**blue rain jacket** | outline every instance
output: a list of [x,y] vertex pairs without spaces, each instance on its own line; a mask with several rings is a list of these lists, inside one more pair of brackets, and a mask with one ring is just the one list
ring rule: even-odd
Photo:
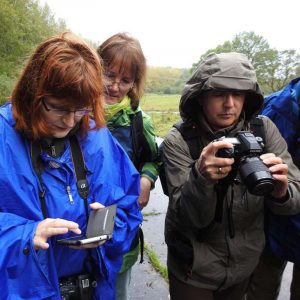
[[[0,299],[60,299],[58,278],[82,272],[86,262],[87,250],[76,250],[56,244],[56,240],[71,235],[71,233],[53,237],[48,239],[50,246],[48,250],[34,250],[33,239],[37,225],[43,218],[39,197],[40,185],[33,168],[30,156],[29,141],[14,129],[15,122],[11,112],[11,105],[9,102],[0,108],[0,250]],[[79,138],[86,166],[88,170],[88,181],[89,187],[88,204],[97,201],[104,205],[118,204],[113,237],[103,245],[91,250],[92,257],[98,268],[96,275],[97,283],[93,298],[103,300],[114,299],[115,277],[121,266],[123,254],[127,252],[141,222],[142,218],[137,201],[139,193],[139,175],[122,148],[111,135],[107,127],[99,130],[90,131],[85,138]],[[69,143],[66,139],[66,147],[60,158],[55,159],[43,153],[42,157],[45,167],[41,177],[45,188],[45,200],[49,218],[61,218],[77,222],[84,233],[87,223],[83,199],[78,194]],[[67,191],[67,186],[71,191],[71,198]]]
[[300,77],[299,77],[292,80],[285,88],[266,97],[264,101],[264,108],[260,114],[268,116],[275,124],[286,141],[288,145],[288,149],[292,157],[300,157],[300,142],[299,121],[300,115],[299,111],[300,87]]
[[[268,116],[276,125],[287,143],[289,152],[296,161],[299,169],[300,145],[300,133],[299,129],[300,121],[299,103],[300,99],[300,77],[299,77],[292,80],[285,88],[266,97],[264,103],[264,108],[261,114]],[[281,258],[281,259],[290,261],[300,265],[300,214],[289,216],[276,215],[266,208],[266,229],[267,245],[275,255]]]

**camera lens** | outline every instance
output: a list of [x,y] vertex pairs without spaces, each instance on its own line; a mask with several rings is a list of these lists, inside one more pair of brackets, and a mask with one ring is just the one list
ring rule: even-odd
[[261,160],[259,157],[245,157],[241,159],[239,171],[240,177],[242,181],[246,186],[250,193],[259,196],[264,196],[268,194],[273,191],[274,187],[274,180],[269,170]]

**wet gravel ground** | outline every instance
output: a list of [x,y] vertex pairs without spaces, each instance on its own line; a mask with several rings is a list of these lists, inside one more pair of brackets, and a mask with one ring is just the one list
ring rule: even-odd
[[[145,215],[142,227],[144,234],[145,243],[156,253],[162,265],[166,265],[167,249],[164,239],[164,223],[168,202],[168,198],[163,193],[159,182],[157,182],[156,187],[151,193],[149,204],[144,208],[143,213]],[[154,270],[146,254],[144,254],[144,264],[136,263],[133,268],[132,273],[132,277],[130,287],[130,300],[164,300],[169,299],[168,283]]]

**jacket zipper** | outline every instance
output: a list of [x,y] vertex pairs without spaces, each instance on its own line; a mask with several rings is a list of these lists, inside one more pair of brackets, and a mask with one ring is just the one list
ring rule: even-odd
[[71,187],[68,185],[66,188],[66,189],[69,199],[70,204],[73,205],[74,203],[74,202],[71,192]]

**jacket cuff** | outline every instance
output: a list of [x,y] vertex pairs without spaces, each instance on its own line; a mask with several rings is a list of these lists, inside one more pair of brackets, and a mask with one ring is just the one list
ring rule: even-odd
[[150,173],[151,172],[144,171],[146,172],[142,172],[140,176],[142,177],[146,177],[151,183],[151,191],[155,186],[155,182],[157,178],[157,177]]
[[271,196],[268,196],[268,199],[274,202],[281,204],[283,204],[290,199],[290,196],[288,191],[287,191],[285,196],[280,198],[276,198]]

